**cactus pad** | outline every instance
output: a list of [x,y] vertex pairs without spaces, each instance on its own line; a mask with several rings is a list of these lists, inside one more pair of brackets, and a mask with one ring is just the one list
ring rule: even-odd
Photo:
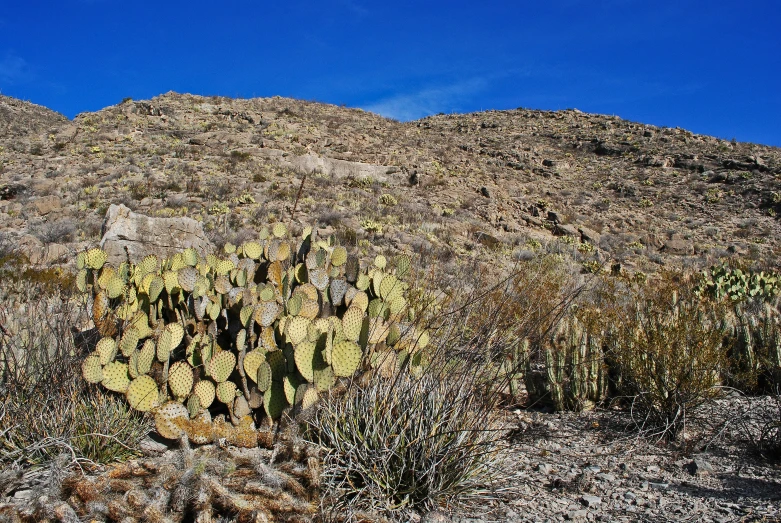
[[202,380],[194,385],[193,393],[198,397],[200,407],[205,409],[211,406],[214,400],[216,393],[216,388],[213,382],[209,380]]
[[388,335],[389,329],[387,323],[381,318],[374,318],[370,320],[368,334],[368,343],[375,344],[385,341]]
[[100,364],[105,365],[113,361],[117,351],[117,343],[113,338],[105,337],[99,340],[96,346],[95,352],[100,356]]
[[150,370],[156,354],[155,342],[151,339],[147,339],[139,352],[137,363],[137,371],[139,375],[147,374]]
[[342,324],[344,335],[348,340],[356,341],[360,335],[364,314],[362,310],[356,307],[350,306],[344,314],[342,320]]
[[276,419],[280,418],[284,410],[288,406],[284,390],[284,386],[282,382],[273,382],[271,387],[265,392],[263,400],[264,408],[268,416],[272,419]]
[[155,410],[155,424],[158,434],[164,438],[169,439],[177,439],[185,434],[182,421],[189,421],[189,414],[187,408],[180,403],[171,401],[166,403]]
[[336,379],[333,369],[330,365],[321,369],[314,370],[314,383],[317,390],[321,392],[325,392],[329,390],[334,386]]
[[195,285],[199,275],[197,270],[193,267],[187,266],[180,269],[177,273],[177,277],[179,284],[184,291],[188,292],[193,292]]
[[101,384],[106,388],[112,391],[122,393],[126,392],[130,383],[127,364],[118,362],[111,362],[103,367],[103,377]]
[[258,367],[265,361],[265,353],[260,350],[253,350],[246,354],[243,361],[243,366],[246,376],[256,382],[257,382]]
[[271,386],[273,376],[271,367],[268,362],[264,361],[258,366],[256,381],[258,385],[258,389],[262,392],[267,391]]
[[129,357],[132,353],[137,347],[139,340],[139,333],[137,329],[133,327],[127,328],[123,334],[119,344],[119,348],[125,357]]
[[89,354],[82,363],[82,374],[86,382],[93,384],[99,383],[103,380],[103,376],[101,362],[101,357],[98,353]]
[[100,270],[107,261],[107,256],[106,252],[101,249],[97,248],[93,248],[88,250],[85,254],[85,266],[90,269],[96,270]]
[[215,382],[220,383],[225,382],[233,371],[236,364],[236,357],[231,351],[222,351],[211,358],[208,364],[209,375],[213,378]]
[[259,260],[263,253],[263,249],[259,243],[253,241],[244,243],[243,249],[245,256],[254,260]]
[[132,381],[127,388],[126,397],[131,407],[142,412],[146,412],[157,406],[159,397],[156,383],[150,376],[142,375]]
[[309,282],[313,285],[319,290],[323,291],[327,288],[330,282],[329,274],[326,270],[322,269],[314,269],[309,271]]
[[272,233],[275,238],[283,238],[287,233],[287,229],[285,225],[280,222],[276,222],[272,227]]
[[225,381],[218,384],[216,388],[216,396],[219,401],[228,405],[232,405],[234,400],[236,396],[236,384],[231,381]]
[[168,378],[168,385],[175,398],[183,398],[189,395],[192,389],[194,379],[192,367],[185,361],[177,361],[170,366]]
[[171,323],[166,325],[158,340],[157,347],[157,357],[159,361],[164,362],[168,360],[172,351],[180,345],[184,335],[184,331],[181,325],[177,323]]
[[333,371],[336,376],[345,377],[351,376],[359,367],[362,356],[361,348],[357,344],[352,341],[344,340],[334,344],[332,351],[332,363]]
[[307,336],[308,328],[310,321],[309,319],[302,317],[295,317],[290,319],[286,328],[286,333],[288,341],[294,345],[296,345],[303,341]]
[[268,327],[272,325],[276,319],[280,311],[280,308],[278,304],[274,302],[264,302],[255,307],[254,317],[255,321],[262,327]]

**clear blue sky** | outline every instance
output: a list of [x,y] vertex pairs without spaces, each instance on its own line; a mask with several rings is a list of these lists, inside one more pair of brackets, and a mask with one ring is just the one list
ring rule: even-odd
[[405,0],[235,1],[170,0],[123,2],[112,0],[7,1],[0,12],[0,92],[50,107],[69,116],[119,103],[123,98],[145,99],[169,91],[244,97],[278,95],[359,107],[402,120],[415,119],[429,114],[515,108],[566,109],[611,114],[639,122],[683,128],[720,137],[781,146],[781,0],[679,0],[409,1]]

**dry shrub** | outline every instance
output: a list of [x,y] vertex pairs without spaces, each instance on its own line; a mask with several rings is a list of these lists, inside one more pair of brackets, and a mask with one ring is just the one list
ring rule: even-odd
[[652,282],[644,288],[631,291],[635,303],[625,307],[615,326],[610,344],[610,359],[614,372],[616,392],[628,399],[635,422],[640,429],[667,439],[676,437],[685,427],[695,409],[719,396],[721,379],[728,365],[727,352],[721,327],[725,311],[721,306],[703,301],[694,294],[692,282],[676,274],[663,272],[657,281]]

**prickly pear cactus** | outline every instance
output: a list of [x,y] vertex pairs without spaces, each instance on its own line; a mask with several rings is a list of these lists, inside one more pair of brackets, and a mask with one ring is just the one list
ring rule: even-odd
[[[252,445],[254,422],[262,412],[274,420],[291,406],[310,407],[341,378],[351,378],[356,372],[374,369],[378,376],[388,371],[374,355],[395,353],[394,361],[415,371],[425,364],[429,334],[413,325],[414,314],[407,305],[408,284],[403,280],[410,270],[410,256],[402,255],[390,260],[382,256],[364,265],[332,238],[318,239],[310,227],[295,239],[285,225],[277,223],[270,229],[261,230],[258,239],[236,246],[227,244],[222,254],[201,255],[189,248],[165,260],[149,255],[140,262],[110,266],[102,250],[93,248],[77,255],[78,287],[93,296],[92,319],[103,337],[92,354],[86,357],[82,367],[85,380],[125,395],[132,408],[154,413],[161,436],[173,438],[186,434],[195,444],[226,437],[236,444]],[[221,411],[226,411],[232,428],[211,419]]]

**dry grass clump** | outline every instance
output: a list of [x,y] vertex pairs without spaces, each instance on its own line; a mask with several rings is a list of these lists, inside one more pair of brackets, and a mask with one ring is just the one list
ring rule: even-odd
[[152,425],[142,417],[132,413],[121,398],[109,395],[87,385],[81,377],[81,350],[74,342],[73,330],[84,321],[85,304],[70,295],[67,290],[52,293],[46,282],[28,281],[23,293],[8,293],[8,285],[18,286],[18,281],[4,282],[7,298],[0,306],[0,444],[0,463],[9,468],[45,465],[64,453],[72,463],[102,463],[129,458],[136,454],[139,442],[149,431]]

